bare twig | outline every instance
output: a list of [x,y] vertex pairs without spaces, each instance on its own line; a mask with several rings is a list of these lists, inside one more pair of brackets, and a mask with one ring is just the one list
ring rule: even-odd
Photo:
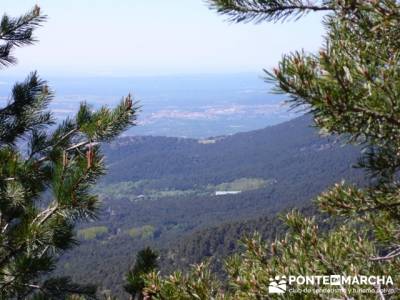
[[399,247],[396,249],[384,256],[371,257],[370,260],[375,261],[379,261],[390,260],[398,256],[400,256],[400,247]]

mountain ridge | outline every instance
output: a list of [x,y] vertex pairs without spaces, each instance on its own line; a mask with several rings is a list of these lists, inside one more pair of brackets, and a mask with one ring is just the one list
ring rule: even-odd
[[[333,184],[343,179],[357,181],[361,179],[360,172],[351,167],[358,159],[359,149],[352,146],[342,146],[339,137],[321,137],[311,123],[310,116],[303,116],[284,123],[253,131],[228,136],[215,143],[203,144],[194,139],[163,137],[143,137],[123,138],[116,144],[102,145],[108,166],[108,175],[104,177],[97,190],[104,202],[102,215],[95,222],[79,225],[80,237],[92,237],[87,240],[81,238],[81,245],[62,257],[57,272],[63,275],[71,275],[76,280],[84,282],[87,277],[104,287],[117,291],[122,299],[122,277],[132,262],[137,251],[148,245],[160,249],[171,248],[181,240],[194,241],[199,233],[203,241],[208,237],[217,239],[213,243],[219,250],[225,247],[217,243],[231,243],[236,236],[223,229],[223,223],[236,222],[231,228],[239,228],[242,221],[249,232],[251,224],[260,224],[256,219],[272,220],[278,212],[293,207],[303,207],[309,205],[311,199]],[[220,187],[228,187],[246,185],[240,194],[216,196],[215,191]],[[189,244],[181,253],[193,256],[183,260],[179,267],[184,267],[183,263],[196,261],[201,258],[202,251],[191,251]],[[206,233],[209,227],[221,227],[221,233],[213,235]],[[162,270],[168,270],[166,260]],[[224,239],[225,232],[232,237]],[[229,253],[221,250],[222,254]]]

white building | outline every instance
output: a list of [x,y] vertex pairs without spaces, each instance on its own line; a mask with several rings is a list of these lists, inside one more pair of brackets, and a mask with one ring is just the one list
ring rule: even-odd
[[229,195],[238,194],[242,192],[240,191],[216,191],[215,194],[216,196],[225,195]]

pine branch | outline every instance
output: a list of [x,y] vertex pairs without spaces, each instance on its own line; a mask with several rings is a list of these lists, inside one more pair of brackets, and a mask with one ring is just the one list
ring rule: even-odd
[[[30,155],[30,158],[36,153],[43,151],[44,151],[49,148],[55,148],[61,144],[66,140],[76,133],[77,133],[79,129],[78,128],[74,128],[67,133],[65,135],[58,139],[54,145],[49,145],[37,151]],[[68,151],[81,146],[89,142],[83,142],[81,143],[80,143],[73,148],[71,147],[66,149],[65,151]],[[40,163],[49,159],[49,156],[44,156],[40,158],[36,161]]]
[[33,29],[39,26],[45,21],[47,17],[41,14],[40,7],[36,5],[31,11],[20,17],[16,18],[11,18],[6,15],[3,16],[0,22],[0,40],[3,40],[11,42],[15,45],[22,45],[28,43],[28,44],[33,42],[32,35]]
[[[74,128],[68,132],[63,136],[57,140],[56,141],[53,145],[47,145],[44,147],[35,151],[32,151],[29,157],[30,160],[35,154],[44,151],[49,148],[53,148],[57,147],[73,135],[79,130],[78,128]],[[42,162],[46,160],[47,158],[46,156],[39,159],[38,158],[38,162]]]
[[[96,294],[96,287],[93,285],[83,285],[72,282],[69,277],[60,277],[47,280],[41,284],[23,284],[31,290],[36,290],[43,294],[47,299],[67,299],[67,295],[78,295],[85,296],[84,299],[96,299],[95,292]],[[32,291],[29,291],[25,294],[30,294]]]
[[0,65],[5,67],[16,62],[16,60],[11,54],[14,47],[20,47],[25,45],[29,45],[35,42],[36,40],[33,36],[33,31],[38,27],[46,20],[46,16],[41,15],[39,6],[35,6],[31,11],[24,15],[18,18],[11,18],[6,15],[3,16],[0,22],[0,39],[6,42],[0,46]]
[[397,248],[386,255],[385,256],[371,257],[370,260],[373,261],[384,261],[391,260],[395,258],[400,256],[400,247]]
[[41,129],[53,123],[52,113],[45,111],[53,97],[53,93],[49,90],[45,81],[41,80],[35,72],[32,72],[24,82],[15,84],[12,93],[12,98],[8,105],[1,109],[0,110],[0,145],[4,143],[5,144],[11,145],[15,143],[16,139],[28,132]]
[[59,205],[57,204],[54,205],[54,206],[43,211],[42,211],[32,223],[36,223],[36,221],[38,225],[42,225],[45,222],[59,209]]
[[386,299],[382,290],[382,287],[380,283],[378,283],[375,287],[380,300],[384,300]]
[[[115,109],[105,107],[93,112],[89,105],[83,103],[75,119],[66,119],[52,133],[48,130],[53,123],[52,115],[47,109],[53,95],[44,81],[39,79],[36,73],[31,73],[24,82],[15,84],[8,102],[5,107],[0,108],[0,231],[1,235],[0,256],[0,275],[7,269],[16,273],[11,279],[4,276],[0,277],[0,299],[26,298],[34,294],[44,293],[45,299],[62,299],[69,294],[87,294],[91,297],[95,298],[95,289],[91,286],[81,287],[66,279],[56,280],[49,280],[42,284],[31,281],[54,268],[56,255],[75,245],[73,226],[79,221],[96,217],[98,198],[91,194],[91,188],[104,172],[104,161],[97,143],[113,139],[128,127],[135,124],[137,109],[133,104],[131,96],[125,97]],[[33,31],[46,17],[41,16],[39,7],[35,7],[31,12],[19,18],[12,19],[5,15],[0,22],[0,47],[0,64],[6,65],[16,61],[10,54],[13,48],[34,43]],[[52,192],[56,199],[51,202],[38,203],[46,191]],[[17,146],[20,139],[28,140],[28,152],[26,156]]]
[[302,16],[310,12],[327,11],[331,11],[335,9],[330,3],[330,1],[322,1],[321,5],[316,2],[296,0],[208,0],[210,8],[216,10],[219,14],[227,15],[229,20],[233,22],[252,22],[259,23],[265,21],[284,21],[289,18],[293,18],[297,19]]
[[4,67],[17,63],[15,57],[11,56],[10,54],[13,47],[14,46],[10,43],[7,43],[3,45],[0,45],[0,65]]

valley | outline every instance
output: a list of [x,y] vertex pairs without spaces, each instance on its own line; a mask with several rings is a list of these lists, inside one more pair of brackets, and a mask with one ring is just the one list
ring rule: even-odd
[[[109,289],[122,296],[123,277],[133,260],[137,251],[148,245],[157,249],[161,254],[161,269],[166,272],[174,267],[185,268],[191,263],[213,255],[214,249],[226,249],[219,254],[224,255],[237,248],[236,242],[238,234],[251,233],[256,229],[263,231],[267,236],[276,230],[264,224],[273,224],[277,214],[292,207],[310,207],[311,199],[332,184],[343,179],[361,181],[361,174],[351,166],[356,163],[359,152],[357,148],[343,145],[342,141],[336,137],[321,137],[313,127],[308,115],[290,121],[263,129],[216,138],[210,144],[194,139],[144,136],[126,137],[103,147],[108,167],[108,174],[95,189],[103,202],[100,218],[88,224],[80,224],[77,233],[82,245],[63,255],[56,272],[84,282],[87,277],[105,289]],[[224,229],[215,230],[214,238],[205,241],[210,228],[232,228],[232,221],[235,228],[243,228],[232,231]],[[171,260],[171,256],[181,258]]]

